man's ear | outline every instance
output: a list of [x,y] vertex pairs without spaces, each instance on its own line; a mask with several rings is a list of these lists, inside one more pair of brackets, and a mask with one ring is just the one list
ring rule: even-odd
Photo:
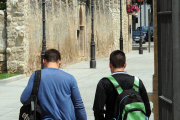
[[112,68],[112,65],[109,61],[109,68]]
[[44,58],[43,60],[43,64],[46,64],[46,60]]
[[59,67],[61,65],[62,61],[60,59],[59,62]]
[[127,64],[125,61],[124,68],[126,68]]

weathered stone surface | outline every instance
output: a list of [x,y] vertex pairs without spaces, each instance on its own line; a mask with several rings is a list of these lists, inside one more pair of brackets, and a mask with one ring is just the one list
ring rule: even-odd
[[24,21],[24,17],[20,17],[22,18],[18,18],[19,21]]
[[11,15],[8,15],[7,17],[7,21],[10,22],[12,21],[12,19]]
[[17,61],[8,61],[7,64],[7,69],[12,73],[18,72],[17,71]]
[[2,61],[4,62],[0,62],[0,73],[5,72],[6,72],[7,68],[6,63],[6,61]]
[[0,54],[0,61],[5,61],[5,55],[4,54]]
[[19,65],[18,65],[17,69],[18,73],[24,73],[25,68],[25,64],[21,64]]
[[13,47],[15,44],[15,40],[13,39],[8,39],[7,42],[7,46],[9,47]]
[[25,26],[18,26],[14,28],[18,31],[23,30],[24,30]]
[[15,12],[14,14],[19,17],[25,16],[24,15],[24,13],[22,12]]
[[11,50],[12,53],[16,53],[17,49],[16,47],[12,47]]
[[14,26],[18,26],[18,23],[16,22],[11,22],[11,25]]
[[4,18],[4,11],[0,10],[0,18]]
[[16,54],[12,53],[11,53],[7,55],[7,61],[16,61],[17,59],[16,58]]
[[[11,8],[7,8],[7,12],[10,12],[11,10]],[[8,6],[7,5],[7,7],[8,7]]]
[[1,46],[0,44],[0,52],[3,53],[5,52],[5,46]]
[[18,17],[13,17],[12,21],[15,22],[18,20]]
[[20,37],[24,37],[24,31],[19,31],[18,34]]
[[18,61],[24,61],[25,57],[24,59],[24,54],[22,53],[18,53],[20,54],[17,54]]
[[24,52],[24,47],[17,47],[16,50],[18,52]]
[[5,24],[5,20],[4,11],[0,10],[0,73],[4,71],[5,69],[6,71],[6,67],[5,64],[6,66],[6,61],[5,57],[6,51],[5,52],[6,48],[6,39]]
[[7,48],[6,51],[8,54],[11,53],[11,48]]
[[12,6],[16,8],[17,8],[19,4],[18,5],[18,0],[12,0]]

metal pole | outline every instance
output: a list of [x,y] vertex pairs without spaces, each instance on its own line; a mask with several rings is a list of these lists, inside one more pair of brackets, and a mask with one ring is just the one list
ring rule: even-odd
[[45,19],[46,21],[45,16],[45,0],[42,0],[42,14],[43,28],[43,34],[42,47],[41,60],[41,66],[42,70],[44,67],[43,61],[46,49],[46,42],[45,29]]
[[123,41],[122,28],[122,4],[121,6],[122,2],[121,1],[123,0],[120,0],[120,50],[123,51]]
[[151,16],[150,9],[148,9],[148,35],[149,47],[149,54],[150,52],[150,48],[151,40],[150,38],[151,34],[150,36],[151,32],[150,26],[151,20]]
[[143,4],[144,2],[143,6],[144,4],[144,26],[146,26],[146,0],[144,0]]
[[141,16],[141,0],[140,1],[140,40],[139,45],[140,43],[139,48],[139,54],[143,54],[142,43],[142,29]]
[[173,19],[172,24],[172,44],[173,44],[172,48],[173,52],[173,105],[172,109],[174,110],[172,110],[173,118],[171,119],[175,120],[179,120],[180,116],[180,98],[179,93],[180,89],[179,85],[180,87],[180,73],[179,75],[180,67],[180,61],[179,63],[180,57],[180,53],[179,55],[180,47],[180,37],[179,32],[180,34],[180,27],[179,29],[180,23],[179,24],[180,20],[179,12],[180,8],[180,1],[178,0],[172,0],[172,21]]
[[91,19],[91,25],[92,29],[91,38],[91,55],[90,68],[96,68],[96,64],[95,55],[95,48],[94,35],[94,0],[91,0],[91,16],[92,14]]

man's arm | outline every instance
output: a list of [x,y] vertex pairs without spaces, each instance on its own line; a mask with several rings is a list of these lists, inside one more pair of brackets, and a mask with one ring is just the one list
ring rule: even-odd
[[144,85],[140,79],[140,94],[145,105],[146,111],[146,116],[149,117],[150,117],[151,113],[150,103],[149,100],[146,89]]
[[104,89],[102,84],[102,80],[100,81],[99,82],[97,86],[95,96],[93,108],[95,120],[104,120],[104,118],[105,120],[104,115],[106,111],[104,108],[104,107],[106,103],[106,93]]
[[71,87],[72,94],[71,95],[72,101],[74,105],[76,115],[77,119],[78,120],[87,120],[87,117],[84,105],[79,91],[77,83],[74,77],[72,77],[72,82],[73,80]]
[[31,94],[33,86],[34,81],[35,71],[31,76],[28,83],[21,96],[20,100],[23,105],[26,101],[27,101]]

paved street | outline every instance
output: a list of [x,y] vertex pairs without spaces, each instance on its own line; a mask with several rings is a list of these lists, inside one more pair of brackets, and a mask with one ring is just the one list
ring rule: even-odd
[[[89,61],[87,61],[68,66],[62,70],[72,74],[77,80],[78,84],[82,97],[83,101],[85,105],[88,118],[88,120],[93,120],[94,118],[92,109],[95,91],[96,90],[96,86],[99,80],[103,77],[110,75],[109,63],[109,59],[107,58],[103,58],[105,59],[100,59],[96,61],[97,63],[97,68],[95,69],[89,69]],[[28,77],[11,83],[5,84],[1,84],[0,87],[0,120],[16,120],[18,119],[19,109],[21,106],[20,100],[20,96],[26,85],[28,81]],[[152,76],[154,73],[154,56],[153,49],[151,49],[151,53],[148,53],[148,51],[143,51],[144,53],[143,55],[139,55],[139,51],[133,51],[127,54],[127,66],[126,71],[130,74],[135,75],[141,78],[144,83],[145,87],[146,87],[148,92],[152,92]],[[150,120],[153,120],[153,116],[152,114]]]

